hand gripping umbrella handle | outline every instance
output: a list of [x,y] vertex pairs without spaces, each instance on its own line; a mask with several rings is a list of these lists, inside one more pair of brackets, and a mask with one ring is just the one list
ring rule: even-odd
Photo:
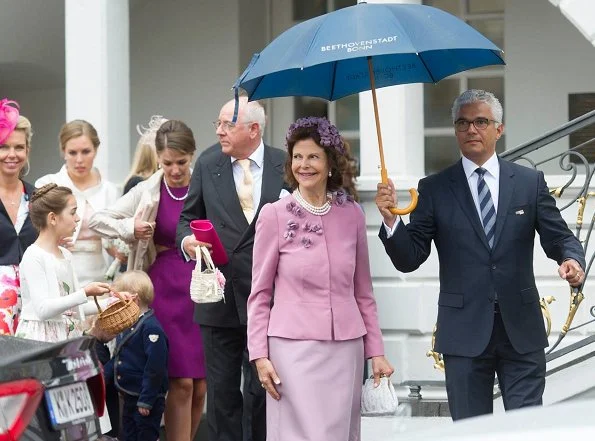
[[[391,213],[397,215],[405,215],[410,213],[415,210],[418,200],[418,193],[415,188],[410,188],[409,192],[411,199],[410,204],[406,207],[400,209],[396,207],[391,207],[390,210]],[[383,167],[381,170],[381,179],[383,184],[387,184],[388,182],[387,170]]]

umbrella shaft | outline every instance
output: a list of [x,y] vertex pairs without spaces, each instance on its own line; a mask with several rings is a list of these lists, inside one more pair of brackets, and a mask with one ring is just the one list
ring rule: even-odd
[[375,84],[374,74],[373,70],[372,57],[368,55],[367,59],[368,63],[369,73],[373,103],[375,119],[378,142],[380,159],[381,171],[381,178],[383,183],[388,183],[388,176],[385,164],[384,158],[382,137],[379,116]]

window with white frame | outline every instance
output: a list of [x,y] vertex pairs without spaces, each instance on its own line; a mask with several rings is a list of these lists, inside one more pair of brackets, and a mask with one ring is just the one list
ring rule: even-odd
[[[425,152],[425,173],[430,174],[441,170],[457,161],[460,155],[453,129],[451,115],[451,109],[454,99],[465,90],[473,88],[486,90],[495,94],[504,106],[504,66],[489,66],[463,72],[449,77],[435,84],[424,84],[424,122]],[[436,7],[457,16],[473,27],[493,42],[500,49],[504,50],[504,13],[506,0],[424,0],[423,4]],[[503,152],[505,144],[503,136],[497,144],[497,152]]]
[[[294,118],[309,116],[324,116],[336,125],[342,135],[350,145],[352,154],[356,162],[356,167],[359,175],[360,142],[359,135],[359,94],[354,94],[332,102],[317,98],[309,97],[294,97]],[[357,0],[293,0],[293,24],[336,10],[357,4]]]

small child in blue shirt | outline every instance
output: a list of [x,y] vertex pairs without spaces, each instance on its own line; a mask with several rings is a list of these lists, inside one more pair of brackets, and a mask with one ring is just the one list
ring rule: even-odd
[[[113,290],[119,292],[126,292],[137,295],[136,300],[140,308],[139,320],[130,328],[118,335],[113,357],[104,367],[106,383],[113,382],[123,398],[122,427],[123,441],[155,441],[159,439],[159,430],[165,403],[165,398],[168,388],[167,362],[168,354],[168,344],[166,335],[150,306],[154,297],[154,286],[147,274],[141,271],[129,271],[122,274],[114,283]],[[94,328],[92,333],[100,340],[107,339],[100,330]]]

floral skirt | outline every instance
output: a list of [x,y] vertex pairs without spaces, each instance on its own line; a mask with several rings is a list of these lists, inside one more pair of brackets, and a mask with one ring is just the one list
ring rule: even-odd
[[14,335],[17,327],[19,318],[21,311],[21,298],[20,285],[19,270],[17,265],[0,265],[0,334],[5,335]]
[[48,342],[58,342],[81,336],[83,329],[82,323],[77,319],[69,316],[63,315],[63,320],[48,320],[44,321],[30,320],[25,319],[20,322],[16,334],[17,337]]

